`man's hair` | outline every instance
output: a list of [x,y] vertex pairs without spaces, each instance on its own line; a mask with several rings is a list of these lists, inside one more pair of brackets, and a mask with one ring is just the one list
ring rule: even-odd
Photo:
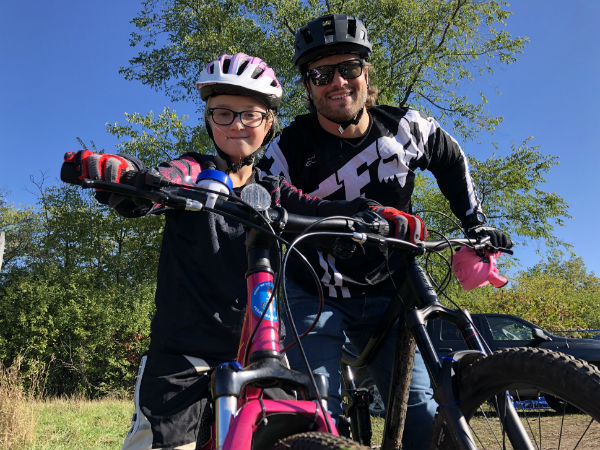
[[[305,73],[298,81],[300,82],[297,84],[302,84],[304,88],[305,96],[304,94],[303,102],[307,109],[312,113],[316,113],[317,111],[312,101],[308,95],[305,87],[310,81]],[[370,84],[367,87],[367,98],[365,104],[368,109],[377,104],[378,94],[378,87]],[[369,68],[370,75],[374,73],[373,65],[368,62],[365,62],[365,66]]]

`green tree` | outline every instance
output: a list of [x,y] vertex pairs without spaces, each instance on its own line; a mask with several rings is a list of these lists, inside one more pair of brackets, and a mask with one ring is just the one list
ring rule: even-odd
[[162,162],[171,160],[184,153],[192,151],[204,153],[212,149],[208,135],[203,128],[195,127],[186,124],[187,116],[179,117],[170,107],[165,107],[162,113],[157,116],[152,112],[142,115],[138,113],[126,114],[126,124],[115,123],[108,125],[107,131],[121,140],[118,145],[120,152],[139,157],[148,166],[156,166]]
[[355,16],[364,21],[370,32],[370,40],[375,44],[371,60],[374,67],[373,82],[380,87],[380,98],[383,103],[416,106],[425,111],[434,111],[442,121],[453,124],[457,131],[466,137],[473,137],[482,129],[493,129],[502,118],[489,116],[485,110],[486,94],[474,101],[456,92],[481,73],[493,73],[495,64],[511,64],[525,44],[525,38],[511,36],[504,28],[509,14],[507,2],[500,0],[477,1],[467,0],[396,0],[318,1],[302,2],[295,0],[219,0],[208,2],[197,0],[143,0],[141,11],[132,21],[138,29],[131,35],[130,45],[140,51],[121,72],[127,80],[135,80],[167,93],[173,101],[188,99],[200,103],[194,86],[197,76],[206,64],[222,53],[242,51],[260,56],[272,65],[286,89],[282,114],[288,118],[302,111],[301,89],[289,89],[299,76],[292,64],[294,32],[309,19],[328,13],[343,13]]
[[47,391],[56,394],[83,392],[93,395],[128,388],[132,385],[140,353],[147,347],[150,321],[154,306],[153,299],[162,219],[156,216],[142,220],[125,220],[94,200],[93,193],[68,185],[44,187],[39,183],[40,196],[37,208],[7,210],[2,219],[11,243],[11,252],[18,250],[18,255],[11,258],[0,279],[0,358],[7,366],[20,354],[25,354],[25,367],[30,362],[39,360],[50,364]]
[[600,313],[597,307],[600,302],[600,278],[587,271],[582,259],[574,255],[566,260],[560,252],[552,252],[546,260],[521,273],[513,279],[510,288],[500,290],[492,288],[481,289],[459,295],[459,303],[475,312],[504,312],[518,315],[548,330],[600,329]]

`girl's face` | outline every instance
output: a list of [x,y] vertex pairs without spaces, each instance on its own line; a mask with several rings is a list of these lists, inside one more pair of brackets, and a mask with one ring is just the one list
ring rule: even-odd
[[[208,119],[215,143],[222,151],[231,157],[232,161],[238,162],[256,151],[261,145],[272,125],[273,119],[268,113],[267,107],[259,101],[251,97],[231,95],[217,95],[208,99],[207,106]],[[233,121],[227,125],[223,125],[231,120],[233,114]]]

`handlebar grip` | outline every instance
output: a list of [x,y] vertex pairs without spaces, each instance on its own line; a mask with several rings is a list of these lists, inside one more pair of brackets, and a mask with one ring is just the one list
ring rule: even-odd
[[80,172],[76,167],[75,161],[70,160],[68,161],[65,157],[65,162],[63,162],[60,173],[60,179],[64,182],[77,185],[82,185],[82,180],[78,177],[80,176]]

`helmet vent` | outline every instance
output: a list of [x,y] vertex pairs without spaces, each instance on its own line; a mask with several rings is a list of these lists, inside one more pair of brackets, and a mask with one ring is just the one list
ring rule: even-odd
[[[263,68],[257,66],[254,70],[251,76],[251,78],[256,79],[260,77],[263,74],[264,70]],[[246,63],[245,63],[246,65],[248,64]]]
[[348,21],[348,32],[347,30],[348,35],[355,37],[356,37],[356,20],[353,19]]
[[[243,73],[248,64],[248,61],[243,61],[240,65],[237,71],[237,75],[239,75]],[[255,78],[253,73],[252,79],[253,78]]]
[[333,20],[331,16],[323,20],[322,25],[323,23],[323,31],[325,36],[330,35],[335,35],[335,26]]
[[305,42],[308,44],[310,44],[313,40],[313,38],[309,29],[307,27],[302,29],[301,28],[301,32]]
[[225,73],[229,73],[229,69],[231,61],[231,58],[226,58],[223,62],[223,72]]

